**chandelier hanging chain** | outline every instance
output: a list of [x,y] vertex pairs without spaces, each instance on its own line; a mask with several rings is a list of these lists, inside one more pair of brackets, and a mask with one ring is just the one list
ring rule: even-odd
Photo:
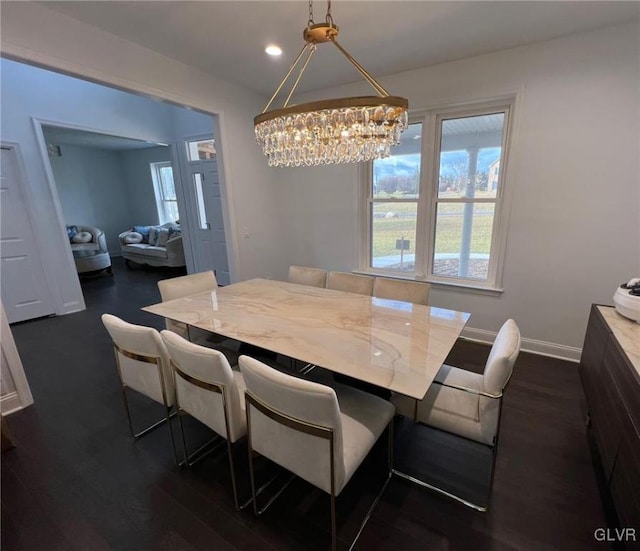
[[[331,13],[331,0],[327,0],[327,11],[325,16],[325,20],[328,25],[334,26],[334,22]],[[309,14],[307,28],[309,28],[315,24],[313,16],[313,0],[309,0]]]
[[331,0],[327,0],[327,11],[325,19],[326,23],[331,26],[334,26],[334,24],[331,13]]
[[309,0],[309,15],[308,19],[307,28],[309,28],[313,25],[316,23],[314,23],[313,14],[313,0]]

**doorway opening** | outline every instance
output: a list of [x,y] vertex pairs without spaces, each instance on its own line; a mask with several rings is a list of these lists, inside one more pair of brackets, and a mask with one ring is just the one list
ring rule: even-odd
[[167,238],[171,228],[175,234],[170,246],[177,251],[171,267],[186,267],[180,224],[180,208],[176,190],[176,181],[179,177],[173,147],[169,145],[58,126],[42,124],[42,132],[45,140],[48,158],[78,276],[82,279],[111,273],[111,257],[128,256],[127,250],[139,251],[139,264],[144,264],[144,252],[149,251],[149,265],[169,267],[166,239],[160,241],[159,232],[145,232],[138,243],[128,242],[128,235],[136,229],[166,227]]
[[[216,145],[209,162],[217,165],[220,160],[217,116],[10,60],[0,59],[3,76],[3,112],[10,113],[3,121],[3,134],[12,136],[22,153],[25,170],[25,199],[34,213],[34,231],[37,250],[45,269],[46,286],[53,312],[59,315],[83,309],[82,289],[78,284],[66,226],[87,224],[104,230],[109,255],[116,257],[122,253],[118,235],[136,225],[149,226],[178,221],[182,231],[184,263],[188,272],[214,269],[221,284],[230,283],[228,250],[226,237],[230,232],[227,220],[226,195],[221,177],[216,187],[205,186],[203,200],[199,202],[189,171],[188,142],[194,137],[206,137]],[[120,157],[122,166],[126,157],[161,151],[169,154],[150,160],[138,177],[105,168],[99,157]],[[212,237],[208,243],[216,245],[215,255],[202,246],[203,241],[197,231],[199,209],[203,206]],[[94,160],[74,169],[64,167],[72,154],[93,147]],[[69,143],[74,133],[90,143]],[[119,140],[119,146],[105,144]],[[143,179],[149,186],[140,186]]]

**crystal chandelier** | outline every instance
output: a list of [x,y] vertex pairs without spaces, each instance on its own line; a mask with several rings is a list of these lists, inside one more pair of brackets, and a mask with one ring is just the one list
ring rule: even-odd
[[[337,163],[360,162],[390,156],[390,147],[399,143],[400,136],[407,126],[408,99],[390,95],[336,40],[339,30],[331,17],[331,0],[327,2],[326,22],[314,24],[312,0],[309,0],[309,23],[303,32],[305,44],[261,114],[257,115],[254,120],[256,138],[268,160],[269,166],[306,166]],[[324,100],[289,106],[289,102],[318,44],[331,42],[362,75],[371,85],[379,96],[348,97]],[[305,59],[282,108],[268,110],[304,55]]]

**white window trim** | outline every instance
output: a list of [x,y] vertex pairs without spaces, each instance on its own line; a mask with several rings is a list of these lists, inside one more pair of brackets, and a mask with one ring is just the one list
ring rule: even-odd
[[[165,207],[165,203],[172,202],[176,202],[176,207],[178,206],[177,197],[176,195],[176,200],[165,200],[163,197],[163,193],[161,183],[160,169],[166,167],[171,167],[173,171],[173,165],[171,161],[163,161],[161,162],[154,162],[150,163],[150,168],[154,187],[154,191],[156,202],[156,207],[160,223],[162,224],[170,222],[175,222],[175,220],[168,220],[168,213]],[[175,184],[175,178],[174,180],[174,186]]]
[[[403,279],[427,281],[437,288],[492,295],[500,295],[503,291],[502,282],[509,221],[511,208],[513,154],[515,139],[515,117],[518,93],[490,100],[458,103],[448,106],[440,106],[410,113],[409,124],[422,122],[423,132],[421,159],[420,193],[418,200],[418,211],[429,214],[417,217],[416,235],[426,236],[427,242],[415,247],[415,273],[403,273],[371,267],[371,235],[371,215],[372,189],[370,184],[372,176],[372,162],[362,164],[359,173],[360,188],[358,213],[360,234],[359,245],[359,273]],[[486,280],[443,277],[431,274],[433,261],[433,249],[435,245],[435,208],[436,204],[435,183],[438,179],[439,163],[439,122],[442,118],[488,113],[504,109],[506,113],[503,135],[504,148],[501,156],[500,183],[495,201],[494,223],[492,235],[490,271]]]

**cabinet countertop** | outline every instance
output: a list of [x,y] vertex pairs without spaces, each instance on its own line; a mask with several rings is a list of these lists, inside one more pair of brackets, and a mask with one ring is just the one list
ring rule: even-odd
[[602,306],[598,306],[598,309],[620,345],[623,349],[634,367],[639,378],[640,378],[640,324],[633,321],[621,315],[612,307]]

